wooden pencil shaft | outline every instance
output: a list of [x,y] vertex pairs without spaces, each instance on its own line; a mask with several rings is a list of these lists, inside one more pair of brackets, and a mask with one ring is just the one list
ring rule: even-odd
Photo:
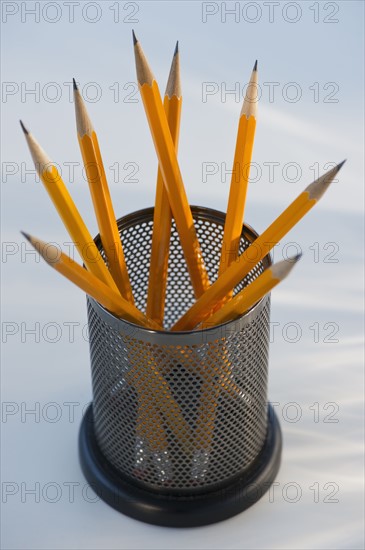
[[101,181],[103,188],[104,194],[110,210],[112,212],[114,221],[116,220],[112,201],[109,186],[107,182],[105,170],[101,154],[98,140],[97,135],[94,130],[91,135],[92,143],[93,143],[94,149],[96,156],[96,160],[99,167],[100,167]]
[[118,288],[123,297],[134,303],[132,291],[125,261],[123,249],[114,211],[112,201],[103,163],[97,136],[80,93],[74,80],[74,95],[76,120],[78,139],[85,167],[91,195],[104,251],[108,261],[109,269]]
[[216,417],[218,410],[218,402],[221,390],[226,389],[225,382],[228,381],[231,385],[232,371],[232,366],[227,356],[227,350],[224,342],[219,345],[213,347],[208,351],[208,356],[215,367],[204,368],[204,381],[201,387],[201,394],[196,427],[196,442],[197,448],[209,452],[213,441]]
[[189,204],[187,198],[173,142],[164,110],[159,88],[138,41],[134,35],[134,44],[137,75],[140,91],[158,158],[161,171],[169,199],[170,206],[173,213],[192,284],[196,296],[200,296],[209,286],[208,276],[204,264]]
[[54,205],[73,241],[88,270],[99,278],[112,288],[117,289],[112,277],[109,272],[80,214],[57,169],[31,134],[27,132],[26,137],[36,168],[43,183]]
[[148,121],[158,157],[160,167],[172,212],[176,223],[193,288],[197,297],[201,295],[208,288],[209,283],[195,229],[194,222],[187,199],[174,147],[156,81],[153,81],[152,86],[145,84],[140,88],[143,101],[148,117]]
[[108,260],[109,269],[114,279],[121,294],[132,303],[134,302],[120,237],[109,193],[107,190],[107,185],[102,180],[103,169],[100,163],[101,159],[94,146],[95,135],[93,132],[94,136],[85,135],[79,139],[80,146],[89,184],[90,191],[97,220],[104,251]]
[[222,244],[222,249],[220,261],[219,274],[221,274],[237,259],[244,214],[250,169],[256,124],[256,119],[252,116],[248,119],[243,114],[240,119],[236,145],[227,211]]
[[[297,255],[291,262],[285,261],[279,262],[264,272],[244,289],[234,298],[212,316],[203,324],[203,328],[225,322],[237,316],[242,314],[261,299],[282,280],[287,276],[292,269],[294,265],[299,259],[301,255]],[[197,427],[201,425],[204,436],[202,443],[202,449],[210,449],[211,442],[213,437],[216,410],[221,389],[215,375],[208,371],[205,376],[212,379],[204,382],[202,390],[200,409],[200,415],[198,416]],[[219,379],[225,374],[229,376],[230,372],[230,364],[226,356],[225,346],[222,353],[218,347],[214,355],[221,360],[221,365],[219,371]],[[206,423],[206,430],[203,429]]]
[[[161,325],[163,324],[165,299],[167,280],[167,275],[172,214],[166,189],[165,188],[160,168],[159,167],[157,179],[155,204],[149,278],[147,305],[146,314]],[[182,99],[174,95],[170,99],[169,95],[165,95],[164,102],[164,107],[169,126],[170,132],[177,152],[178,146],[181,112]]]
[[293,258],[278,262],[267,269],[262,273],[252,282],[242,290],[231,300],[227,303],[218,311],[217,311],[203,323],[203,327],[213,326],[217,324],[225,322],[241,315],[263,298],[279,283],[286,278],[301,257],[301,253]]
[[79,265],[71,262],[70,259],[64,259],[57,265],[56,269],[66,277],[73,282],[107,309],[116,316],[141,325],[147,327],[155,326],[155,324],[146,318],[144,314],[126,300],[102,283],[98,285],[94,277]]
[[197,449],[210,450],[212,440],[214,433],[215,422],[218,404],[218,400],[221,388],[218,382],[214,378],[203,381],[200,391],[200,402],[198,412],[195,434],[195,444]]
[[314,205],[318,201],[314,198],[311,198],[311,193],[305,190],[291,204],[239,257],[236,262],[229,267],[175,324],[171,330],[188,330],[192,329],[199,323],[207,318],[212,310],[220,300],[238,284],[249,272],[252,268],[266,256],[275,245]]
[[244,214],[249,177],[250,168],[256,127],[256,121],[258,94],[258,81],[257,62],[256,60],[250,79],[241,111],[238,127],[230,189],[222,246],[219,270],[219,275],[222,274],[237,257]]
[[[168,383],[160,372],[151,352],[146,349],[141,351],[135,356],[130,372],[131,380],[139,379],[139,384],[143,384],[148,387],[154,397],[154,401],[177,439],[187,452],[191,450],[192,436],[192,430],[185,420],[179,405],[173,397]],[[146,365],[148,368],[141,370],[140,365]]]
[[[217,381],[221,388],[225,390],[232,399],[242,398],[242,391],[238,385],[230,378],[231,370],[231,365],[224,352],[224,360],[221,361],[221,375]],[[204,378],[206,374],[205,366],[198,361],[185,350],[182,349],[180,353],[179,362],[190,372],[195,376],[198,376]]]
[[208,328],[235,318],[241,315],[260,300],[276,286],[280,281],[280,279],[274,278],[270,269],[267,269],[261,276],[251,283],[244,289],[237,296],[227,303],[220,309],[207,319],[203,324],[203,328]]
[[143,313],[100,280],[54,246],[29,236],[26,237],[50,266],[63,275],[90,296],[116,316],[149,328],[159,329],[160,327],[155,323],[147,318]]
[[[158,168],[152,238],[149,277],[146,312],[147,316],[156,321],[159,325],[163,326],[164,310],[166,287],[172,215],[160,168]],[[179,55],[175,52],[172,63],[167,85],[164,101],[164,108],[169,128],[174,145],[177,153],[179,134],[181,110],[181,95],[179,65]],[[152,434],[159,430],[159,412],[156,408],[152,413],[152,421],[151,430]],[[160,447],[167,448],[167,441],[163,427],[159,438],[161,442]],[[154,447],[155,435],[150,445]],[[137,424],[141,419],[137,418]]]
[[139,387],[139,384],[135,382],[138,398],[138,406],[136,424],[136,433],[141,439],[145,439],[148,443],[149,450],[152,452],[160,452],[168,449],[167,437],[162,425],[162,421],[160,413],[153,401],[153,395],[147,387]]
[[[257,77],[257,61],[256,61],[246,93],[240,116],[237,135],[232,175],[223,238],[218,275],[221,275],[237,258],[239,254],[239,247],[247,193],[252,155],[256,126],[256,118],[258,94]],[[233,294],[233,289],[222,300],[216,304],[214,311],[218,310],[223,304],[231,298]]]

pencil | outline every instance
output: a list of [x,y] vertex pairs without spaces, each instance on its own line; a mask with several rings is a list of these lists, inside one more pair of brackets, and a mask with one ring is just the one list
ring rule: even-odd
[[284,260],[277,263],[268,268],[258,277],[228,302],[205,321],[202,328],[206,328],[220,324],[237,318],[258,302],[286,277],[287,277],[294,266],[300,258],[302,254],[299,254],[289,260]]
[[209,461],[214,433],[216,416],[218,407],[218,401],[221,389],[221,383],[225,377],[224,372],[227,361],[226,356],[226,350],[213,345],[208,353],[208,361],[204,366],[204,378],[200,390],[200,400],[197,415],[195,434],[195,449],[191,473],[191,477],[196,480],[203,479],[207,469]]
[[157,329],[161,328],[154,322],[146,317],[143,313],[100,280],[53,245],[45,242],[26,233],[22,232],[23,235],[50,266],[63,275],[90,296],[116,316],[145,327]]
[[[178,353],[176,359],[183,367],[194,375],[203,378],[205,377],[206,371],[205,364],[201,362],[201,357],[197,357],[193,350],[195,349],[183,348],[178,350]],[[221,364],[222,374],[227,376],[219,378],[218,382],[222,389],[233,399],[239,399],[243,397],[243,393],[241,389],[230,376],[231,370],[231,365],[227,359]],[[171,359],[175,359],[173,355]]]
[[57,169],[31,133],[27,130],[21,120],[20,122],[37,171],[46,189],[77,249],[87,269],[116,292],[118,290],[111,275],[108,270],[80,214]]
[[[187,453],[191,452],[193,440],[192,429],[185,419],[179,404],[172,396],[170,386],[160,371],[156,360],[148,346],[136,348],[135,343],[135,338],[131,337],[133,349],[133,360],[128,376],[131,383],[136,383],[140,389],[144,388],[153,395],[153,401],[164,418],[170,430],[174,435],[177,440]],[[145,365],[147,367],[141,370],[141,365]],[[128,338],[126,341],[128,351]]]
[[219,271],[219,275],[223,273],[236,259],[238,254],[247,192],[256,125],[257,114],[258,80],[257,62],[256,60],[250,79],[241,111],[238,128],[228,203],[223,237]]
[[[158,170],[153,225],[149,278],[147,300],[146,315],[156,321],[159,325],[163,326],[164,311],[170,238],[172,215],[160,168]],[[180,74],[180,61],[177,41],[174,53],[164,97],[164,107],[171,135],[177,153],[179,136],[182,100]],[[154,426],[158,426],[156,431],[160,432],[159,443],[160,448],[154,449],[154,456],[163,457],[167,450],[167,440],[163,438],[159,421],[159,411],[154,409],[151,413],[151,430],[154,434]]]
[[110,272],[122,296],[132,303],[134,303],[132,291],[128,274],[122,245],[103,164],[97,136],[88,113],[84,102],[74,79],[74,97],[77,131],[79,144],[86,172],[103,248],[107,258]]
[[169,457],[167,436],[163,426],[163,419],[159,411],[154,403],[152,393],[143,389],[139,390],[137,385],[138,403],[136,426],[136,455],[135,464],[136,468],[135,475],[143,479],[144,475],[148,472],[149,464],[149,457],[151,457],[156,474],[160,482],[166,482],[172,477],[171,464]]
[[[63,275],[116,316],[139,325],[157,330],[161,327],[149,319],[133,305],[111,289],[61,251],[55,246],[33,237],[26,233],[22,232],[23,235],[50,266]],[[128,372],[128,381],[136,386],[140,391],[142,387],[154,394],[159,408],[167,419],[171,429],[175,434],[177,438],[183,436],[187,446],[189,442],[190,429],[184,419],[179,406],[172,397],[168,384],[161,375],[150,351],[146,348],[138,355],[134,354],[132,367]],[[147,365],[143,372],[141,372],[140,365]]]
[[[214,431],[217,408],[222,382],[230,374],[230,363],[227,357],[227,352],[223,344],[223,349],[218,348],[211,351],[215,359],[213,365],[218,359],[220,363],[219,368],[213,368],[208,364],[205,370],[203,383],[201,389],[201,395],[196,428],[196,436],[199,460],[195,468],[195,477],[202,477],[209,458]],[[220,310],[215,313],[203,324],[201,328],[207,328],[233,319],[242,314],[255,304],[288,275],[301,256],[300,254],[289,260],[278,262],[266,270],[236,296],[224,305]],[[200,471],[198,466],[200,460]]]
[[[164,184],[160,168],[159,167],[157,179],[153,226],[149,279],[146,314],[157,322],[162,326],[163,325],[169,251],[172,215],[168,197]],[[178,147],[182,99],[180,77],[180,64],[178,46],[177,42],[173,58],[164,98],[164,107],[172,139],[177,153]]]
[[174,331],[190,330],[209,316],[215,305],[242,280],[256,264],[262,260],[270,251],[309,210],[319,201],[345,162],[344,161],[310,184],[283,212],[237,259],[210,287],[172,327]]
[[157,452],[167,450],[167,437],[163,427],[163,420],[160,413],[155,404],[150,392],[146,387],[140,388],[136,385],[138,396],[137,429],[137,433],[142,439],[146,439],[148,443],[151,452]]
[[141,95],[158,158],[160,168],[170,205],[176,224],[194,292],[196,297],[200,297],[209,286],[209,281],[197,236],[192,215],[186,194],[173,142],[166,117],[158,85],[149,66],[140,44],[133,32],[134,47],[136,63],[137,77]]

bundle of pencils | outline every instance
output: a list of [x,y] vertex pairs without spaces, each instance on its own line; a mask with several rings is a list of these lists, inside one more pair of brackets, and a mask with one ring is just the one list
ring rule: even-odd
[[[196,301],[169,330],[176,331],[204,330],[238,318],[247,312],[288,275],[300,256],[270,266],[234,295],[234,290],[270,251],[320,199],[342,166],[342,162],[312,183],[240,254],[240,246],[257,118],[258,66],[254,64],[239,118],[231,181],[218,268],[218,276],[214,283],[210,283],[177,158],[182,100],[178,43],[175,50],[163,101],[158,85],[137,38],[133,32],[134,49],[138,84],[159,163],[157,178],[148,286],[146,290],[146,312],[136,307],[124,252],[122,233],[118,227],[96,132],[74,79],[74,95],[77,135],[100,235],[102,250],[98,249],[55,165],[25,126],[21,123],[36,169],[81,257],[83,266],[52,245],[25,233],[22,234],[49,264],[118,318],[152,330],[165,330],[164,324],[171,229],[174,220]],[[194,437],[163,372],[150,349],[143,349],[138,357],[134,356],[125,379],[136,391],[138,406],[136,420],[135,467],[142,475],[146,464],[145,458],[150,452],[160,480],[167,483],[172,474],[166,427],[192,457],[191,477],[196,481],[203,478],[210,454],[220,391],[227,392],[231,397],[241,399],[242,389],[232,380],[230,359],[224,344],[219,348],[212,347],[207,353],[209,358],[213,353],[220,366],[218,372],[209,368],[210,361],[201,365],[191,359],[188,348],[181,350],[179,361],[187,369],[194,368],[195,374],[201,377],[200,398]]]
[[100,234],[105,260],[96,246],[55,165],[21,121],[21,123],[36,169],[82,259],[84,268],[54,247],[30,235],[23,234],[49,264],[116,316],[141,326],[156,330],[163,329],[167,281],[171,222],[175,221],[196,301],[170,329],[174,332],[211,327],[242,315],[263,297],[287,275],[299,257],[275,264],[233,297],[233,290],[245,277],[320,199],[342,166],[343,162],[309,185],[257,239],[240,255],[239,250],[257,118],[258,76],[257,60],[254,65],[239,119],[231,182],[217,280],[210,284],[183,181],[177,156],[182,100],[178,43],[175,50],[163,101],[158,85],[140,44],[133,31],[134,50],[138,83],[159,164],[157,179],[146,311],[142,312],[134,304],[133,291],[123,250],[123,242],[118,228],[96,132],[74,79],[74,94],[77,134]]

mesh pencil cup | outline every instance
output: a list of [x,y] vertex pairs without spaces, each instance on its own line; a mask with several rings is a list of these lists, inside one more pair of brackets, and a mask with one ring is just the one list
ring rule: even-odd
[[[82,422],[79,440],[80,461],[86,479],[102,499],[124,514],[149,523],[170,526],[197,526],[216,522],[232,516],[252,505],[268,490],[279,469],[281,452],[281,433],[277,419],[267,400],[270,300],[268,295],[237,320],[203,330],[184,332],[153,331],[116,318],[91,298],[87,299],[93,395],[93,400]],[[145,310],[153,220],[153,208],[136,212],[120,219],[118,223],[136,304],[140,309]],[[165,315],[165,327],[170,328],[195,300],[176,229],[173,222],[171,237]],[[225,214],[210,209],[191,207],[207,270],[211,281],[217,277]],[[272,262],[267,255],[236,288],[235,293],[259,275]],[[240,253],[258,236],[250,227],[244,225],[240,245]],[[95,241],[102,252],[100,239]]]

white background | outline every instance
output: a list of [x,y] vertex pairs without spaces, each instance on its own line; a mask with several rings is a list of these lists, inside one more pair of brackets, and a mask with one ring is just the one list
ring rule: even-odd
[[[2,547],[8,549],[169,549],[287,549],[354,549],[363,547],[362,455],[363,451],[362,291],[363,127],[363,2],[323,2],[239,3],[237,13],[225,16],[224,8],[233,9],[235,3],[167,2],[78,2],[71,22],[70,7],[63,2],[2,2],[2,272]],[[180,42],[184,102],[180,146],[181,167],[190,202],[225,211],[230,177],[223,178],[222,167],[231,168],[242,91],[257,57],[262,88],[253,161],[256,167],[248,192],[245,220],[260,232],[329,164],[349,158],[341,173],[321,202],[273,251],[276,261],[300,249],[304,256],[288,280],[272,294],[273,341],[271,345],[269,397],[276,405],[284,436],[283,462],[273,491],[246,512],[220,524],[202,528],[179,530],[145,525],[121,515],[96,498],[81,474],[77,454],[77,436],[83,410],[91,399],[85,299],[81,292],[36,258],[19,234],[20,228],[66,249],[69,239],[43,188],[31,172],[31,159],[17,121],[21,117],[54,160],[61,165],[63,176],[93,235],[97,230],[87,186],[79,163],[72,180],[64,162],[80,162],[69,84],[74,76],[81,86],[101,143],[117,216],[153,204],[157,163],[143,109],[136,88],[131,32],[134,27],[162,89],[164,88],[176,39]],[[272,179],[266,163],[278,162]],[[218,173],[204,178],[207,164]],[[39,9],[39,22],[26,10]],[[120,168],[119,181],[114,181],[116,162]],[[125,178],[135,168],[134,183]],[[215,95],[203,96],[208,84]],[[237,95],[224,92],[236,88]]]

